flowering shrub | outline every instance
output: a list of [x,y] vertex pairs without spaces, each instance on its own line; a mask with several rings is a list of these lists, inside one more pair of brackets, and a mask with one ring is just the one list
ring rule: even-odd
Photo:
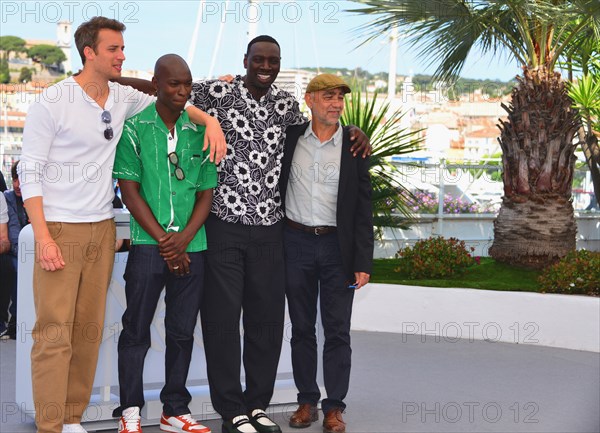
[[[408,199],[408,205],[412,211],[416,213],[433,214],[438,212],[438,199],[435,194],[419,191],[414,194],[416,199]],[[450,214],[467,213],[478,213],[487,211],[487,209],[483,209],[478,203],[469,203],[458,198],[455,198],[448,194],[444,196],[443,208],[444,206],[444,213]]]
[[442,237],[431,237],[427,239],[419,241],[412,247],[407,247],[399,251],[396,255],[399,259],[399,265],[395,270],[413,279],[420,278],[441,278],[453,275],[462,272],[468,267],[479,262],[469,254],[475,250],[471,247],[469,252],[464,242],[454,238],[446,239]]
[[539,278],[540,285],[543,292],[571,294],[584,294],[594,296],[599,296],[600,280],[600,253],[586,250],[581,250],[577,251],[572,251],[557,263],[547,268]]

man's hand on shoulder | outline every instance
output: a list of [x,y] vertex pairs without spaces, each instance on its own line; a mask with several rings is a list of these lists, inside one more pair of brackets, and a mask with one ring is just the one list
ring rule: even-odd
[[353,143],[351,147],[351,151],[355,157],[362,152],[362,157],[364,158],[372,154],[372,148],[370,144],[370,140],[368,136],[359,128],[353,125],[349,125],[349,133],[351,142]]
[[210,147],[209,159],[218,165],[225,156],[227,152],[227,145],[224,134],[217,119],[209,115],[206,121],[206,126],[203,149],[205,151]]
[[226,74],[218,77],[219,80],[224,81],[228,83],[232,83],[235,78],[235,76],[230,74]]
[[216,164],[220,163],[227,151],[227,146],[224,134],[218,120],[195,106],[188,103],[186,106],[186,111],[188,114],[191,121],[197,124],[205,126],[206,130],[205,129],[203,151],[209,150],[209,159]]

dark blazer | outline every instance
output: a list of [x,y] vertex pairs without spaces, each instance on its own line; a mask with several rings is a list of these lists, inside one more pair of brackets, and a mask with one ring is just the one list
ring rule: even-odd
[[[350,280],[354,282],[354,272],[364,272],[371,275],[374,245],[373,222],[371,194],[372,189],[369,173],[369,158],[354,157],[350,151],[351,144],[348,129],[344,128],[343,135],[336,217],[337,225],[337,234],[341,252],[344,269]],[[287,127],[282,169],[279,183],[282,203],[282,207],[285,211],[286,192],[293,157],[298,139],[306,130],[309,123]]]

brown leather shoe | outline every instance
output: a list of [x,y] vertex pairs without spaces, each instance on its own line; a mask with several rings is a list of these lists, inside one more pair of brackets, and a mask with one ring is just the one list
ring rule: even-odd
[[305,428],[310,426],[312,422],[318,421],[318,412],[317,407],[310,404],[300,404],[298,408],[290,418],[289,423],[290,427],[297,428]]
[[345,428],[346,426],[342,416],[342,410],[338,408],[330,410],[325,416],[323,423],[323,429],[324,433],[345,433]]

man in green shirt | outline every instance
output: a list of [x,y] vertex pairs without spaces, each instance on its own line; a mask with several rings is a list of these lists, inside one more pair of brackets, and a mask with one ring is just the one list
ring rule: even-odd
[[155,66],[153,82],[157,90],[157,102],[127,121],[117,149],[113,174],[120,182],[123,200],[131,213],[131,247],[125,272],[127,308],[122,318],[123,326],[118,345],[118,363],[121,406],[113,412],[119,419],[119,433],[141,433],[140,410],[144,405],[143,382],[143,369],[144,359],[150,344],[150,327],[162,289],[166,284],[166,328],[165,385],[161,393],[163,412],[161,419],[161,430],[170,432],[209,433],[210,431],[191,417],[189,407],[191,396],[185,386],[193,347],[193,335],[200,306],[204,274],[204,251],[208,247],[203,224],[210,211],[213,194],[212,190],[217,184],[216,166],[208,160],[208,152],[202,152],[204,128],[193,124],[183,109],[191,91],[192,77],[188,66],[180,56],[171,54],[160,57]]

